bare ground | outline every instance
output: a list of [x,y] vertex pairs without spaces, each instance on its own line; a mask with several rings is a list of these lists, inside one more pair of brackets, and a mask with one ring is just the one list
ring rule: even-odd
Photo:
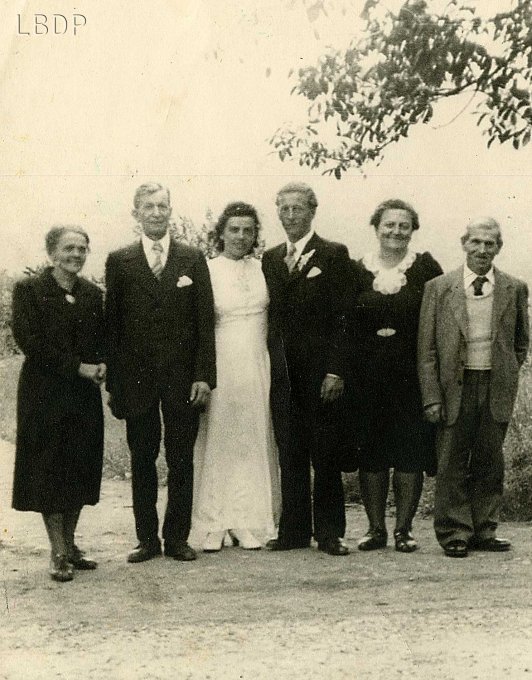
[[15,512],[9,509],[12,457],[12,445],[0,444],[0,496],[2,600],[2,633],[0,643],[0,678],[12,680],[78,679],[82,680],[119,679],[297,679],[419,679],[438,680],[532,678],[532,540],[530,524],[502,524],[500,534],[511,539],[516,549],[506,555],[475,553],[465,560],[446,559],[435,541],[430,521],[420,519],[415,526],[421,549],[414,555],[397,554],[392,548],[364,554],[354,548],[366,524],[360,508],[349,508],[347,539],[354,551],[348,557],[334,558],[311,549],[285,553],[249,552],[233,547],[213,555],[202,554],[195,563],[182,563],[162,557],[140,565],[126,565],[125,556],[134,543],[129,484],[117,481],[104,481],[102,500],[96,508],[85,508],[79,528],[79,543],[101,562],[98,571],[77,573],[73,583],[54,584],[47,575],[48,547],[39,515]]

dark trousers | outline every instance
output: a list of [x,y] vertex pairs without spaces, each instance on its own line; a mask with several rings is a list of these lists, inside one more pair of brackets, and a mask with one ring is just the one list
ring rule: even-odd
[[465,370],[462,398],[458,419],[453,426],[440,428],[437,441],[438,467],[435,496],[434,523],[437,539],[443,547],[452,540],[469,540],[473,537],[484,539],[495,536],[503,491],[504,463],[502,449],[508,423],[493,421],[489,404],[490,371]]
[[138,416],[126,418],[127,439],[131,454],[133,506],[138,541],[142,543],[158,543],[158,517],[156,508],[158,485],[156,465],[161,439],[161,410],[163,415],[165,453],[168,470],[167,489],[167,504],[162,533],[164,541],[170,545],[187,540],[190,529],[192,505],[193,477],[193,450],[198,428],[198,412],[186,404],[178,404],[174,396],[163,396],[147,410]]
[[[319,543],[329,539],[344,536],[346,523],[345,516],[344,496],[341,473],[337,459],[337,424],[335,404],[326,406],[305,404],[304,399],[290,400],[286,435],[280,446],[282,509],[279,528],[279,541],[288,544],[307,544],[313,535]],[[310,466],[311,462],[314,469],[313,495],[311,499],[311,483]],[[314,533],[312,529],[312,514],[314,522]]]

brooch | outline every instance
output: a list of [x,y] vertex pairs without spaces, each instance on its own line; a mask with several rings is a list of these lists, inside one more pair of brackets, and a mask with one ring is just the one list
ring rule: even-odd
[[390,337],[396,334],[396,329],[390,328],[382,328],[378,330],[377,329],[376,334],[381,337]]

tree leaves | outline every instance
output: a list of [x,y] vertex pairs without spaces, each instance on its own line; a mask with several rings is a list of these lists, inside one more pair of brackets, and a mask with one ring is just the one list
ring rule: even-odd
[[[338,178],[349,168],[380,161],[387,146],[407,136],[412,125],[430,122],[436,101],[468,91],[481,95],[475,114],[487,137],[488,149],[494,142],[511,143],[516,150],[529,143],[532,129],[532,17],[529,0],[518,0],[511,11],[500,13],[488,20],[476,16],[474,8],[461,5],[457,0],[450,0],[443,14],[431,13],[427,0],[406,0],[397,14],[384,13],[375,0],[366,0],[362,15],[368,25],[363,39],[353,43],[345,50],[331,50],[320,58],[317,65],[300,68],[293,92],[309,100],[308,117],[320,120],[310,128],[303,126],[297,130],[278,129],[270,141],[281,159],[293,156],[299,163],[313,168],[326,166],[324,171]],[[331,141],[322,128],[330,123],[335,125],[336,138]],[[307,1],[307,11],[319,12],[319,2]]]

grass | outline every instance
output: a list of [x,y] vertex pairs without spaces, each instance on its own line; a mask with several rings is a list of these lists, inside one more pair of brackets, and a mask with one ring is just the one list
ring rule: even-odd
[[[522,371],[519,392],[513,419],[510,424],[505,443],[506,473],[504,502],[501,515],[504,520],[525,521],[532,521],[532,367],[530,359]],[[0,438],[14,443],[16,432],[16,395],[18,376],[23,357],[18,355],[0,359]],[[116,420],[105,405],[105,438],[104,473],[106,477],[125,479],[130,477],[129,453],[126,440],[124,421]],[[344,485],[347,502],[360,502],[357,473],[344,474]],[[419,510],[422,515],[430,515],[433,506],[434,479],[426,479]],[[167,473],[163,456],[159,456],[158,467],[160,480],[163,484]],[[107,398],[104,391],[104,404]]]

